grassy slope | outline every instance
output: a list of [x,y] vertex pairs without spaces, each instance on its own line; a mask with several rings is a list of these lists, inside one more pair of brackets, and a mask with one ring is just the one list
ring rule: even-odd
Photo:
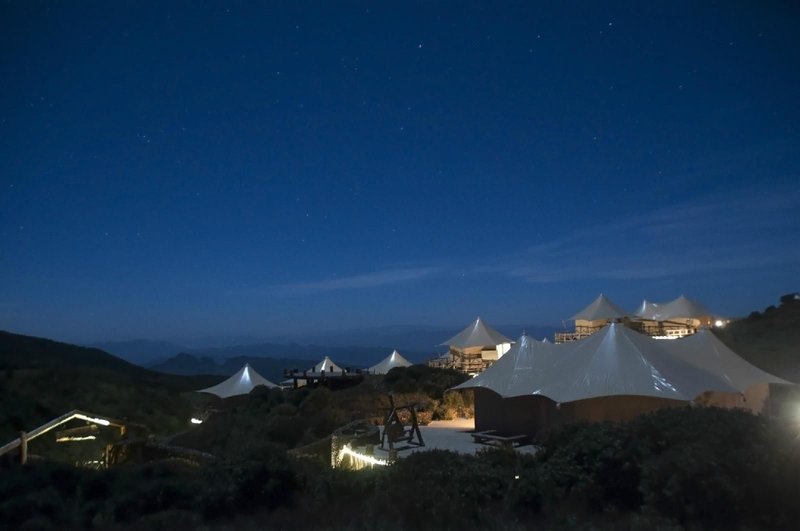
[[726,328],[716,331],[720,339],[736,352],[751,363],[771,373],[793,382],[800,382],[800,301],[795,300],[782,303],[779,307],[769,307],[762,313],[754,312],[749,317],[732,322]]

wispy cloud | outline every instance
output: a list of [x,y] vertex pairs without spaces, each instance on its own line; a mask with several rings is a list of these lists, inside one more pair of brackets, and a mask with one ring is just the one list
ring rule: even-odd
[[286,294],[304,294],[358,289],[373,288],[419,280],[432,276],[440,272],[442,268],[434,267],[414,267],[410,268],[401,268],[387,269],[350,276],[269,286],[267,290],[275,293]]
[[584,229],[526,249],[496,263],[478,268],[477,272],[498,273],[533,283],[549,283],[583,278],[626,279],[663,278],[719,270],[749,269],[783,263],[800,263],[800,218],[797,214],[800,203],[800,187],[716,198],[698,198],[676,206],[671,206],[602,224],[591,225]]

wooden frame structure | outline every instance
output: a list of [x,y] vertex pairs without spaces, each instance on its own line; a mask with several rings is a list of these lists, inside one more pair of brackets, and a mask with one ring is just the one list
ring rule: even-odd
[[[123,421],[78,410],[72,410],[28,432],[20,431],[20,437],[8,443],[0,448],[0,456],[7,454],[16,449],[19,449],[20,464],[25,464],[28,459],[28,443],[34,439],[41,436],[62,425],[73,420],[85,420],[89,425],[102,426],[112,426],[120,429],[120,437],[124,437],[127,433],[127,423]],[[70,430],[64,430],[63,434],[68,434],[78,428]]]
[[[388,441],[388,448],[390,455],[399,450],[407,449],[413,446],[425,446],[419,426],[416,414],[416,410],[417,404],[411,404],[400,406],[395,405],[393,396],[390,393],[389,398],[391,407],[384,421],[384,428],[381,437],[381,449],[386,449],[385,445]],[[411,426],[406,426],[400,417],[401,411],[408,411],[411,421]],[[406,445],[396,449],[394,445],[398,442],[405,442]]]

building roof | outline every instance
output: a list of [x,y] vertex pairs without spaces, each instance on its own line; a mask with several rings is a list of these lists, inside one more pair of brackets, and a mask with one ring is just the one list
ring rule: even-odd
[[508,338],[489,325],[484,323],[479,316],[475,321],[459,333],[441,344],[459,348],[463,348],[483,346],[495,346],[504,343],[512,343],[512,340]]
[[406,359],[395,349],[392,353],[377,364],[368,369],[371,374],[387,374],[392,368],[399,367],[407,367],[413,364]]
[[590,321],[606,319],[617,319],[627,316],[627,312],[615,304],[601,293],[592,303],[570,318],[572,320],[588,320]]
[[751,365],[725,346],[709,331],[702,331],[692,337],[668,341],[659,341],[617,324],[610,324],[591,336],[575,342],[548,346],[524,336],[507,354],[478,376],[460,385],[456,389],[479,387],[490,389],[504,397],[535,395],[545,396],[557,402],[567,402],[607,396],[631,395],[690,401],[707,391],[739,393],[758,383],[789,383]]
[[250,392],[257,386],[262,385],[268,388],[278,387],[275,384],[265,379],[246,363],[241,369],[229,378],[214,386],[197,391],[213,394],[223,398],[251,393]]

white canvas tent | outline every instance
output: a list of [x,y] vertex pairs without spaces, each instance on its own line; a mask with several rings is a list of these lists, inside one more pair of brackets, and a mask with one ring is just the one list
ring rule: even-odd
[[720,376],[738,391],[743,393],[755,385],[766,383],[790,384],[790,382],[762,370],[746,361],[729,348],[709,330],[701,329],[695,334],[663,345],[671,354],[691,365],[713,373]]
[[712,313],[702,305],[682,295],[670,302],[658,305],[656,310],[652,314],[651,319],[659,321],[665,321],[673,319],[691,319],[712,318]]
[[[576,342],[556,345],[548,345],[523,336],[504,358],[475,378],[455,388],[486,387],[505,397],[532,395],[545,396],[558,403],[562,403],[615,395],[626,396],[646,396],[676,400],[690,401],[705,391],[741,392],[724,373],[713,372],[710,364],[699,363],[691,364],[684,359],[690,355],[678,356],[665,346],[678,347],[676,342],[667,344],[638,333],[624,326],[612,323],[593,335]],[[767,374],[749,366],[760,373],[753,376],[756,381]],[[742,363],[748,365],[744,360],[733,354]]]
[[240,370],[229,378],[214,386],[197,391],[213,394],[223,398],[246,394],[250,393],[256,386],[262,385],[268,388],[278,387],[275,384],[265,379],[246,363]]
[[615,304],[601,293],[594,301],[582,310],[570,318],[571,320],[582,321],[594,321],[610,319],[620,319],[627,316],[627,312]]
[[513,342],[495,329],[477,317],[476,320],[459,333],[441,344],[462,349],[473,347],[494,347],[505,343],[509,344]]
[[336,364],[326,355],[323,360],[315,365],[312,372],[316,373],[320,373],[324,370],[327,374],[334,373],[341,373],[343,369]]
[[395,349],[392,353],[377,364],[368,369],[371,374],[385,374],[395,367],[407,367],[413,364],[406,359]]
[[[668,342],[656,340],[619,324],[610,324],[593,335],[572,343],[548,345],[523,336],[505,356],[481,374],[454,388],[475,390],[475,430],[495,430],[509,434],[524,433],[533,436],[541,430],[576,421],[624,421],[653,410],[678,406],[693,401],[729,407],[754,406],[745,402],[745,392],[758,384],[789,383],[751,365],[725,346],[708,330],[691,337]],[[762,405],[765,394],[761,394]]]
[[508,397],[535,394],[533,390],[543,384],[550,373],[550,369],[558,355],[556,345],[540,342],[526,335],[522,335],[506,354],[486,370],[453,389],[482,388],[491,390],[503,397]]

